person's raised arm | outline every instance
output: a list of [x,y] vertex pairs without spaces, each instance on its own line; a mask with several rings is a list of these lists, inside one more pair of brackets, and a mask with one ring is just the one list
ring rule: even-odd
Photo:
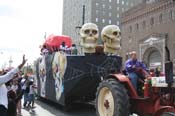
[[19,70],[24,66],[27,61],[27,59],[25,59],[25,55],[23,55],[23,59],[22,62],[18,67]]
[[11,70],[4,75],[0,76],[0,85],[4,84],[10,80],[14,77],[15,77],[15,74],[19,72],[19,71],[25,64],[27,60],[25,59],[25,55],[23,55],[23,58],[22,62],[18,67]]

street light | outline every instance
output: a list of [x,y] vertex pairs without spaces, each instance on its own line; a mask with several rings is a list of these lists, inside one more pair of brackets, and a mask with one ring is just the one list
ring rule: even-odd
[[75,28],[78,35],[79,35],[79,32],[82,26],[84,25],[85,21],[85,5],[83,5],[83,9],[82,18],[82,25],[80,26],[76,26]]
[[[80,26],[76,26],[75,29],[77,34],[80,35],[80,30],[83,25],[84,25],[85,21],[85,5],[83,5],[83,9],[82,18],[82,25]],[[81,48],[80,43],[78,43],[78,45],[80,48],[81,54],[82,52],[82,46]]]

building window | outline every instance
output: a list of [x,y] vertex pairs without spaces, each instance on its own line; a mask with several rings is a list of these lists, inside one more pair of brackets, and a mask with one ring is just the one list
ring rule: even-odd
[[173,20],[173,11],[172,10],[169,12],[169,16],[170,20]]
[[110,25],[112,23],[110,19],[109,22]]
[[124,5],[124,3],[126,2],[122,1],[122,5]]
[[102,7],[105,8],[105,4],[104,3]]
[[112,6],[109,6],[109,9],[112,9]]
[[96,22],[98,22],[98,18],[96,18]]
[[142,24],[143,29],[145,29],[146,25],[146,21],[143,21]]
[[117,14],[117,18],[119,18],[119,14]]
[[105,19],[102,19],[102,23],[105,23]]
[[100,13],[98,12],[100,11],[96,10],[96,15]]
[[122,12],[124,12],[124,8],[122,8]]
[[132,26],[129,27],[129,32],[132,33]]
[[162,23],[163,19],[163,14],[160,14],[159,17],[159,22]]
[[117,0],[117,4],[121,3],[119,2],[121,1]]
[[153,26],[154,24],[154,18],[152,17],[150,21],[150,25]]
[[109,17],[113,16],[112,15],[112,13],[109,13]]
[[112,2],[112,0],[109,0],[109,2]]
[[103,10],[103,15],[105,15],[105,12]]
[[99,6],[99,3],[96,3],[96,6]]
[[139,24],[137,22],[136,26],[136,30],[139,30]]
[[126,2],[127,7],[129,4],[129,2]]
[[117,23],[118,26],[120,24],[118,20]]

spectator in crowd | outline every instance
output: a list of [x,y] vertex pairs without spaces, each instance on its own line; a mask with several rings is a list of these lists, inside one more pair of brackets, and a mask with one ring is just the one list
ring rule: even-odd
[[12,89],[9,90],[7,96],[8,94],[8,103],[7,116],[16,116],[17,115],[16,108],[17,104],[16,99],[16,94],[14,90]]
[[[34,108],[34,102],[35,98],[34,93],[36,87],[33,80],[32,79],[29,83],[29,102],[28,107],[30,107]],[[32,105],[32,106],[31,107],[31,105]]]
[[65,43],[64,41],[63,41],[60,46],[59,49],[60,47],[60,51],[66,52],[66,51],[68,47]]
[[11,70],[7,73],[5,75],[1,75],[0,78],[0,114],[1,116],[5,116],[7,115],[8,103],[7,93],[7,89],[5,85],[5,83],[12,79],[12,78],[16,78],[15,77],[14,75],[19,72],[19,70],[23,67],[27,60],[26,61],[25,56],[23,56],[23,58],[22,62],[18,67]]
[[[13,87],[13,79],[11,80],[6,83],[5,84],[7,88],[8,93],[7,91],[8,104],[7,115],[5,116],[16,116],[16,104],[15,100],[16,98],[16,94],[14,90],[12,90],[16,87]],[[5,74],[10,70],[7,70],[3,73]]]
[[72,44],[71,50],[71,54],[76,55],[78,54],[78,51],[76,47],[76,44]]
[[41,47],[41,55],[48,55],[49,54],[49,50],[47,49],[46,45],[43,45],[42,49]]
[[28,100],[29,86],[29,78],[27,74],[26,73],[21,81],[21,85],[24,97],[24,100],[23,107],[26,108]]
[[[16,116],[18,111],[18,116],[22,115],[21,114],[21,109],[18,108],[18,104],[20,99],[21,99],[22,93],[20,91],[20,86],[18,85],[18,81],[20,78],[18,80],[18,74],[16,74],[14,80],[13,78],[10,82],[9,88],[10,87],[9,91],[8,92],[8,101],[9,101],[8,105],[7,116]],[[6,83],[6,86],[8,86],[8,83]]]
[[137,90],[137,82],[139,78],[144,77],[146,77],[150,74],[148,74],[146,66],[143,64],[144,63],[137,60],[137,55],[135,51],[134,51],[132,52],[131,53],[131,58],[126,61],[125,65],[125,69],[130,78],[133,85],[136,90]]
[[154,69],[150,69],[150,75],[151,77],[155,77],[155,73]]
[[155,76],[158,77],[159,77],[161,72],[159,67],[156,67],[155,70]]
[[23,91],[21,86],[21,82],[22,78],[21,75],[18,75],[17,86],[18,86],[16,92],[16,96],[17,96],[16,100],[17,104],[17,112],[18,116],[19,116],[23,115],[21,113],[22,104],[21,106],[21,100],[23,95]]

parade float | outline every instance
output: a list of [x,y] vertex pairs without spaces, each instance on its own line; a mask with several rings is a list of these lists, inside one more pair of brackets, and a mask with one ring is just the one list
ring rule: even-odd
[[[119,27],[115,25],[109,25],[103,28],[101,35],[102,40],[104,44],[100,48],[97,44],[99,37],[99,31],[97,25],[92,23],[88,23],[83,25],[80,31],[80,44],[83,50],[83,54],[73,55],[61,50],[57,47],[64,41],[66,45],[70,47],[72,41],[70,37],[65,37],[67,38],[61,36],[57,37],[53,36],[46,40],[46,42],[44,43],[51,52],[42,56],[41,58],[38,58],[36,65],[36,73],[38,85],[38,92],[41,97],[62,105],[66,107],[70,106],[73,103],[79,101],[87,102],[95,100],[96,112],[98,116],[128,116],[133,112],[138,114],[142,116],[146,115],[161,116],[175,116],[174,110],[175,104],[174,84],[174,80],[172,72],[172,62],[165,63],[166,71],[165,77],[150,77],[140,82],[140,91],[135,90],[128,77],[121,72],[122,66],[122,59],[119,55],[121,48],[120,46],[121,34]],[[100,53],[99,50],[103,50]]]

